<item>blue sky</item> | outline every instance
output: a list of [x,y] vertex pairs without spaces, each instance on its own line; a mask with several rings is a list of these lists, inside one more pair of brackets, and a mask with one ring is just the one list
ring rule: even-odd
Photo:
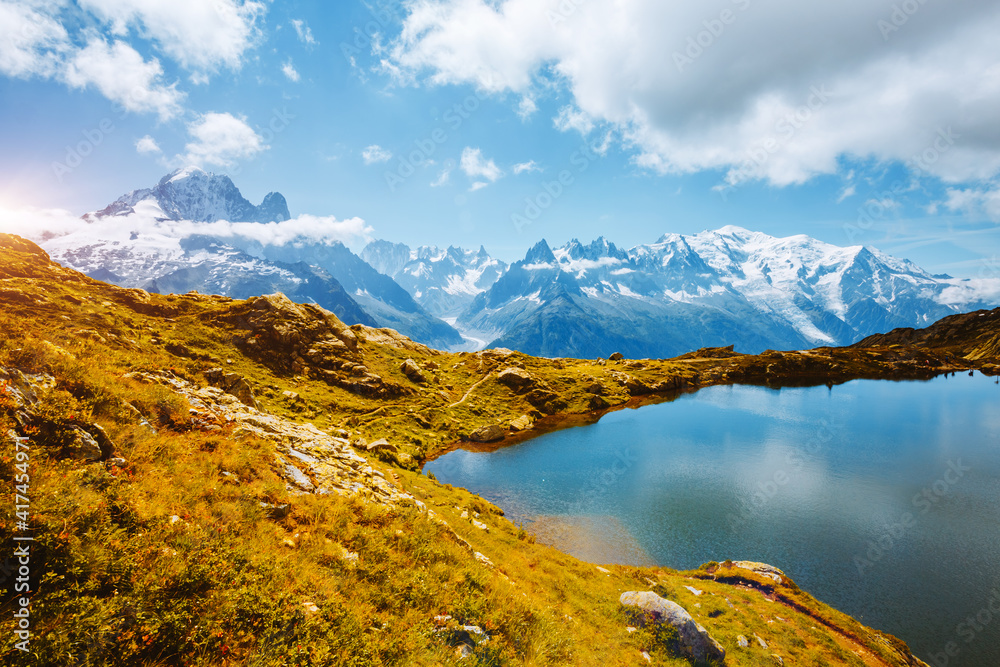
[[[411,244],[484,246],[496,256],[512,261],[543,236],[554,244],[603,235],[623,247],[650,242],[666,232],[694,233],[733,224],[780,236],[804,233],[838,245],[867,244],[915,261],[929,270],[964,277],[996,277],[1000,242],[1000,124],[1000,8],[993,2],[850,1],[808,9],[788,0],[718,0],[684,3],[638,0],[625,6],[605,0],[426,0],[401,4],[156,0],[0,1],[0,207],[16,215],[62,208],[76,215],[102,207],[129,189],[152,186],[163,174],[189,162],[231,177],[252,202],[277,189],[287,197],[292,214],[362,218],[376,237]],[[344,238],[356,250],[364,238]]]

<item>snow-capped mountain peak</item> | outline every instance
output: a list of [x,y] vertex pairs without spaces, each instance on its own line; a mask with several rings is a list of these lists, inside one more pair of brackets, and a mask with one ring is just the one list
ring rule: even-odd
[[190,165],[166,175],[152,188],[134,190],[124,195],[104,209],[85,215],[85,219],[99,219],[111,216],[122,216],[134,214],[141,203],[154,203],[159,209],[162,218],[172,220],[189,220],[197,222],[211,222],[222,220],[233,222],[279,222],[291,219],[286,200],[280,193],[272,192],[266,195],[260,206],[255,206],[243,197],[239,190],[228,176],[214,174]]
[[493,344],[542,355],[606,355],[617,349],[629,355],[668,356],[704,346],[736,344],[741,351],[850,344],[872,333],[902,326],[918,327],[962,310],[996,306],[1000,298],[1000,280],[989,285],[932,275],[907,260],[896,258],[869,247],[840,247],[803,235],[780,238],[732,225],[692,235],[665,234],[652,244],[621,250],[603,237],[587,245],[575,239],[553,250],[543,241],[531,248],[489,291],[480,296],[458,320],[458,328],[500,332]]

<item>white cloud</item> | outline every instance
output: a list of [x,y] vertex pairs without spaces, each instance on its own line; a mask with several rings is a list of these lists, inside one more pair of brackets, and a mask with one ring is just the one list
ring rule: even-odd
[[521,98],[519,102],[517,113],[521,120],[525,121],[531,117],[538,109],[536,102],[532,97],[526,95]]
[[181,159],[181,163],[202,166],[214,166],[231,167],[238,161],[252,158],[269,147],[264,144],[264,139],[248,125],[245,118],[233,116],[232,114],[209,112],[188,125],[188,131],[193,140],[185,146],[186,153]]
[[561,108],[558,114],[553,120],[554,125],[559,131],[564,132],[571,130],[575,130],[584,135],[590,134],[594,127],[594,123],[591,117],[587,114],[571,106],[566,106]]
[[388,162],[392,157],[392,152],[383,148],[378,145],[374,144],[365,148],[362,152],[362,158],[366,165]]
[[136,142],[136,151],[141,154],[162,153],[161,149],[153,137],[146,135]]
[[865,209],[871,211],[871,210],[880,209],[883,211],[889,211],[899,209],[901,204],[897,201],[889,197],[884,197],[880,199],[870,199],[865,202]]
[[[162,240],[176,240],[198,235],[219,237],[243,249],[256,245],[284,247],[305,243],[329,243],[339,241],[347,245],[355,245],[372,240],[373,228],[362,219],[357,217],[341,220],[333,216],[302,215],[283,222],[252,223],[173,221],[135,213],[125,218],[117,217],[87,222],[66,210],[28,208],[0,209],[0,231],[17,234],[39,243],[60,236],[60,246],[72,246],[72,234],[80,233],[80,243],[102,240],[117,240],[125,244],[133,232],[145,237],[155,237]],[[155,247],[168,247],[169,243],[151,243]]]
[[526,162],[515,164],[512,168],[512,170],[515,175],[519,175],[523,173],[538,172],[542,171],[542,170],[533,159]]
[[282,71],[285,76],[290,80],[297,83],[300,79],[300,75],[294,67],[291,61],[287,61],[282,67]]
[[431,187],[440,187],[446,184],[450,181],[451,167],[447,167],[441,171],[437,179],[430,183]]
[[291,23],[295,30],[300,41],[308,45],[312,45],[316,44],[316,41],[309,26],[302,20],[293,19]]
[[267,3],[248,0],[129,0],[80,0],[80,5],[105,21],[113,33],[122,36],[127,35],[130,27],[136,28],[142,36],[155,41],[163,52],[187,69],[203,72],[213,72],[223,66],[239,70],[245,52],[254,46],[261,35],[257,22],[266,13]]
[[1000,186],[992,186],[984,188],[973,188],[963,189],[955,188],[947,190],[948,198],[944,205],[951,211],[961,211],[973,215],[986,215],[991,221],[1000,222]]
[[469,188],[469,192],[474,192],[487,187],[490,183],[483,181],[476,181],[478,182],[473,182]]
[[68,85],[79,88],[85,88],[92,85],[106,97],[128,111],[139,112],[156,112],[162,120],[172,118],[180,112],[184,94],[176,90],[176,84],[165,85],[162,80],[163,70],[158,60],[145,61],[137,51],[125,42],[117,41],[110,45],[102,39],[95,38],[73,55],[67,64],[63,77]]
[[49,77],[54,75],[59,67],[62,53],[70,48],[68,33],[63,26],[49,16],[37,11],[27,3],[0,2],[0,73],[13,77],[28,78],[35,76]]
[[852,184],[847,186],[843,188],[837,199],[838,204],[855,195],[856,193],[856,186]]
[[[780,0],[768,2],[666,3],[661,0],[595,0],[573,3],[573,13],[560,12],[560,0],[422,0],[407,4],[403,28],[388,50],[386,71],[396,70],[399,81],[438,84],[470,84],[482,90],[526,95],[553,87],[568,91],[573,103],[559,117],[558,126],[586,131],[592,125],[607,124],[616,129],[621,148],[634,152],[637,164],[668,174],[728,169],[730,182],[756,177],[781,186],[839,171],[844,156],[908,162],[915,156],[932,155],[919,165],[925,173],[953,182],[990,178],[1000,171],[1000,135],[995,130],[1000,103],[1000,6],[995,3],[920,3],[916,13],[886,39],[878,24],[891,19],[892,9],[885,4],[859,0],[822,4]],[[713,36],[705,24],[718,19],[723,8],[734,18]],[[951,127],[958,139],[949,145],[937,132]],[[759,163],[750,161],[762,150],[768,151]],[[675,55],[692,60],[677,66]]]
[[[490,182],[494,182],[503,176],[503,171],[497,166],[493,160],[484,158],[481,149],[477,148],[466,147],[463,151],[461,157],[460,166],[462,170],[470,179],[483,178]],[[485,187],[484,184],[479,187]]]

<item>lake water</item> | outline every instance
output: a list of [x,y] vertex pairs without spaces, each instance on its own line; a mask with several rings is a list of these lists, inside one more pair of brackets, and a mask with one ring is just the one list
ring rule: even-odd
[[1000,566],[1000,386],[978,373],[918,382],[856,381],[834,387],[772,389],[752,386],[710,387],[666,403],[609,413],[595,424],[550,433],[518,445],[488,453],[456,450],[424,466],[442,482],[467,488],[494,502],[544,540],[590,562],[653,564],[688,570],[711,560],[740,559],[768,562],[782,569],[806,591],[865,623],[903,638],[917,655],[937,667],[945,663],[936,659],[953,641],[951,667],[1000,666]]

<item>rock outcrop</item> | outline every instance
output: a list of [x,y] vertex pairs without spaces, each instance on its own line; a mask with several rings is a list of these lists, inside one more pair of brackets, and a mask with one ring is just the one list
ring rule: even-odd
[[723,647],[702,626],[695,622],[691,615],[682,607],[651,592],[638,592],[632,591],[623,593],[620,597],[620,603],[628,609],[634,617],[634,622],[642,626],[653,624],[667,624],[676,629],[678,637],[678,647],[681,654],[695,662],[724,661],[726,653]]
[[470,441],[481,443],[488,443],[497,442],[504,439],[505,433],[503,429],[496,425],[487,425],[476,429],[470,433],[468,437]]

